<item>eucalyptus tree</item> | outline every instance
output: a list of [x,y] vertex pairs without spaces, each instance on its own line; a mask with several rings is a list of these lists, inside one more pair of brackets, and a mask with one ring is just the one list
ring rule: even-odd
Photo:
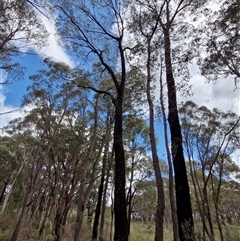
[[[126,70],[126,61],[125,57],[126,49],[123,40],[125,33],[124,10],[122,7],[128,4],[124,1],[116,1],[104,0],[102,1],[56,1],[56,5],[59,15],[59,21],[58,28],[69,49],[76,53],[77,57],[90,65],[92,60],[94,62],[99,61],[101,65],[107,73],[112,82],[115,89],[115,96],[108,92],[107,89],[96,91],[109,95],[115,107],[114,136],[115,166],[115,187],[114,191],[115,231],[114,240],[128,240],[127,218],[125,190],[125,160],[122,136],[123,109],[124,97],[124,92],[127,79]],[[80,236],[76,234],[75,241],[80,240]]]
[[156,217],[155,240],[163,240],[164,209],[165,207],[164,192],[163,181],[161,171],[159,165],[159,158],[158,158],[156,142],[154,121],[155,121],[154,103],[151,91],[154,80],[154,74],[157,55],[158,54],[156,50],[159,46],[156,44],[159,38],[158,29],[159,20],[161,12],[159,7],[157,10],[157,4],[153,3],[156,8],[156,12],[154,12],[154,17],[151,16],[151,11],[149,12],[148,2],[146,5],[140,1],[136,1],[133,5],[131,15],[132,17],[130,25],[131,26],[131,30],[136,36],[135,38],[138,44],[139,49],[132,50],[139,54],[140,52],[146,54],[141,61],[147,68],[142,67],[146,73],[146,93],[148,105],[149,113],[149,122],[150,130],[149,128],[151,147],[152,157],[154,170],[156,179],[158,196],[158,203],[156,213]]
[[126,150],[125,152],[127,164],[126,170],[127,178],[127,207],[129,236],[130,234],[130,229],[132,212],[135,204],[134,197],[137,190],[137,183],[143,181],[148,178],[152,178],[152,168],[153,170],[151,159],[147,156],[147,152],[149,149],[150,144],[149,141],[149,128],[146,124],[146,121],[142,119],[130,116],[131,117],[126,118],[124,122],[124,145]]
[[201,57],[199,60],[200,67],[203,75],[207,77],[207,79],[215,81],[222,77],[229,77],[233,78],[236,86],[237,87],[239,83],[240,75],[240,67],[239,63],[240,57],[239,53],[240,43],[240,28],[239,24],[240,18],[240,3],[236,0],[230,1],[223,1],[218,4],[219,10],[213,10],[207,14],[207,16],[204,22],[204,31],[200,29],[201,33],[201,37],[198,37],[195,42],[201,51],[205,53],[205,55]]
[[[143,38],[148,46],[160,51],[151,56],[156,58],[149,58],[151,55],[148,56],[149,61],[153,61],[152,65],[158,66],[160,64],[157,61],[163,57],[163,68],[165,72],[165,79],[167,88],[168,120],[171,137],[171,151],[175,176],[175,187],[178,223],[179,229],[179,237],[181,241],[189,239],[194,241],[194,229],[189,191],[189,187],[187,178],[185,162],[182,145],[182,141],[181,128],[179,120],[177,102],[177,92],[181,89],[175,80],[176,76],[181,76],[181,88],[184,82],[189,79],[188,68],[187,66],[188,62],[192,57],[192,52],[188,49],[184,48],[189,44],[185,41],[193,29],[185,20],[188,17],[195,14],[195,10],[205,4],[205,1],[185,0],[166,0],[158,2],[154,1],[144,1],[138,0],[134,1],[139,5],[136,12],[139,15],[144,17],[147,22],[151,21],[150,25],[145,27],[144,22],[139,21],[139,30],[137,36],[143,35]],[[157,30],[158,40],[153,40],[159,44],[153,47],[150,45],[153,35]],[[151,80],[151,75],[148,76]]]
[[23,67],[20,66],[20,64],[14,61],[14,56],[15,57],[25,52],[30,48],[34,46],[40,47],[46,44],[47,40],[47,32],[31,6],[24,0],[20,0],[16,1],[1,1],[0,4],[0,68],[1,72],[0,81],[0,85],[8,82],[11,80],[18,80],[23,73]]
[[[202,227],[203,240],[206,240],[206,234],[210,240],[216,240],[214,228],[213,218],[215,215],[220,233],[221,240],[223,240],[222,224],[220,206],[222,183],[230,178],[230,170],[235,170],[237,166],[231,161],[231,154],[238,149],[240,144],[239,139],[239,118],[235,113],[229,112],[225,113],[217,109],[210,110],[204,106],[198,107],[195,103],[188,101],[179,110],[181,118],[183,133],[184,147],[189,160],[189,166],[196,199],[203,226]],[[212,213],[211,209],[214,209],[214,214]]]
[[23,119],[14,121],[6,129],[13,138],[22,138],[20,145],[24,147],[24,151],[27,153],[26,161],[28,177],[26,177],[26,184],[27,188],[25,193],[20,215],[12,236],[11,240],[17,240],[18,235],[21,228],[24,223],[27,213],[27,208],[31,205],[36,186],[39,182],[44,165],[47,161],[57,137],[57,135],[66,115],[70,108],[74,108],[81,98],[80,91],[78,89],[74,91],[74,86],[67,85],[64,78],[60,78],[58,73],[65,76],[70,74],[67,66],[59,64],[55,64],[53,69],[45,69],[40,71],[35,75],[31,77],[32,83],[28,90],[28,94],[24,98],[23,103],[33,106]]
[[[162,59],[162,54],[164,65],[160,68],[163,68],[166,74],[165,78],[167,87],[168,115],[168,120],[171,136],[171,152],[173,161],[175,176],[175,184],[177,212],[180,240],[194,239],[192,214],[188,183],[182,145],[181,129],[179,121],[177,103],[177,91],[179,90],[175,80],[175,74],[182,76],[182,84],[188,77],[187,63],[191,56],[191,52],[186,50],[183,45],[179,49],[179,41],[185,41],[188,30],[192,30],[183,19],[197,7],[205,3],[202,1],[186,1],[182,0],[176,1],[161,1],[161,2],[137,0],[133,3],[138,5],[133,16],[134,21],[134,25],[140,34],[136,36],[143,36],[138,38],[140,43],[141,49],[147,52],[145,59],[148,71],[148,84],[150,87],[150,82],[155,76],[150,71],[150,67],[155,68],[155,73],[159,66],[157,60]],[[150,105],[153,106],[152,100],[148,97]],[[173,65],[176,60],[177,65]]]
[[18,153],[14,147],[15,145],[14,141],[11,137],[7,136],[1,136],[0,139],[0,154],[1,164],[0,185],[0,201],[2,208],[1,212],[5,212],[4,211],[8,202],[9,197],[20,172],[21,172],[22,166],[20,160],[18,163],[18,158],[22,157],[18,155]]

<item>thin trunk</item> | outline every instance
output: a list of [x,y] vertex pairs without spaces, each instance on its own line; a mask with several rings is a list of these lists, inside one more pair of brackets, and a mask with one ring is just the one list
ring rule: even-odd
[[162,74],[162,70],[161,68],[160,79],[160,103],[163,117],[164,133],[165,146],[167,155],[168,166],[169,172],[169,196],[171,208],[172,221],[173,229],[173,235],[174,241],[179,241],[178,227],[177,212],[176,205],[176,201],[174,193],[174,185],[173,180],[174,182],[172,163],[171,156],[168,141],[167,122],[163,98],[163,91]]
[[98,191],[98,196],[96,208],[94,220],[92,234],[92,241],[93,241],[97,240],[98,232],[98,227],[100,215],[101,209],[102,200],[103,192],[104,180],[105,172],[105,168],[106,156],[104,156],[103,159],[103,165],[102,170],[101,179]]
[[17,241],[18,235],[21,228],[25,221],[26,216],[27,212],[27,205],[30,201],[32,196],[33,190],[30,186],[30,188],[28,190],[26,195],[25,196],[24,201],[22,205],[22,207],[19,218],[18,217],[18,221],[16,225],[13,233],[11,239],[11,241]]
[[110,173],[111,167],[112,169],[113,157],[113,153],[111,153],[111,157],[109,158],[108,159],[108,167],[106,177],[104,188],[103,197],[103,201],[101,215],[100,223],[99,234],[99,241],[104,241],[104,234],[103,236],[104,226],[105,214],[106,206],[106,202],[108,186],[109,179]]
[[48,217],[51,205],[51,197],[49,197],[47,202],[46,203],[45,207],[47,207],[43,210],[45,210],[44,216],[39,230],[39,240],[41,240],[43,236],[46,224],[47,217]]
[[[110,241],[114,240],[113,239],[113,229],[114,215],[114,208],[112,204],[111,206],[111,214],[110,229]],[[111,193],[111,199],[112,203],[114,203],[114,199]]]
[[3,213],[4,212],[8,201],[12,191],[14,185],[17,179],[17,178],[21,171],[23,167],[23,164],[22,164],[15,177],[12,183],[11,185],[10,183],[10,187],[5,198],[3,203],[1,212]]
[[103,160],[101,178],[100,185],[98,191],[98,197],[96,209],[95,214],[93,227],[92,234],[92,240],[97,240],[98,232],[99,219],[100,217],[101,209],[104,185],[105,174],[106,170],[106,165],[108,152],[109,146],[109,134],[111,129],[107,122],[107,130],[108,130],[106,134],[106,147],[105,145]]
[[6,190],[7,186],[7,181],[6,183],[3,179],[3,181],[1,181],[2,191],[1,189],[0,199],[0,203],[1,205],[4,195],[4,194]]
[[182,139],[181,128],[179,120],[177,104],[175,81],[173,75],[171,56],[170,38],[169,31],[169,27],[166,27],[164,31],[164,39],[165,59],[166,73],[166,77],[168,92],[168,106],[169,110],[168,119],[170,130],[171,135],[172,155],[173,162],[175,174],[175,186],[176,196],[177,212],[179,232],[179,237],[181,241],[191,240],[195,240],[194,233],[194,227],[192,213],[191,203],[186,169],[184,156],[183,152]]
[[157,203],[156,218],[155,237],[155,241],[162,241],[163,239],[163,235],[164,213],[165,203],[164,196],[164,190],[163,181],[159,164],[159,160],[157,154],[155,135],[154,124],[154,114],[153,105],[151,97],[151,88],[150,84],[151,80],[150,69],[150,63],[151,59],[150,52],[151,54],[150,45],[150,41],[148,41],[148,51],[147,72],[147,97],[149,106],[150,128],[150,137],[153,165],[156,179],[157,191],[157,197],[158,195]]
[[132,187],[134,175],[134,156],[132,156],[132,163],[130,177],[129,184],[129,188],[127,198],[127,203],[128,209],[127,213],[128,217],[128,236],[130,236],[131,221],[132,205],[132,201],[134,193],[134,191],[132,191]]
[[206,180],[205,175],[205,173],[203,169],[202,171],[202,175],[204,184],[203,191],[203,198],[202,205],[204,214],[206,217],[208,221],[210,232],[211,233],[207,233],[209,238],[211,241],[215,241],[215,235],[214,228],[211,215],[209,202],[208,198],[208,194],[207,189],[208,181],[209,179]]
[[76,226],[75,230],[74,241],[80,241],[81,239],[81,233],[83,221],[84,213],[84,211],[86,207],[87,201],[86,194],[86,190],[85,186],[86,182],[88,169],[91,161],[91,158],[93,154],[96,142],[97,133],[98,121],[98,97],[97,97],[94,108],[95,109],[94,116],[94,128],[93,130],[92,139],[88,152],[87,152],[83,162],[82,169],[80,184],[80,186],[78,190],[79,196],[79,198],[77,208]]
[[[55,128],[49,144],[46,151],[45,150],[44,158],[38,157],[39,153],[41,150],[40,145],[44,139],[45,138],[46,138],[47,133],[51,133],[50,129],[50,122],[46,121],[45,125],[46,127],[40,140],[40,143],[34,157],[33,164],[31,171],[29,186],[27,190],[27,192],[24,198],[24,202],[23,203],[21,212],[15,228],[11,238],[11,241],[17,241],[18,235],[22,226],[24,224],[27,212],[27,207],[30,203],[36,185],[40,177],[40,173],[44,164],[45,163],[47,159],[51,149],[54,142],[55,137],[65,114],[67,105],[67,101],[66,103],[65,101],[63,111],[61,116],[59,122]],[[49,114],[50,116],[53,109],[53,105],[49,110]]]
[[199,211],[202,223],[202,227],[203,241],[207,240],[206,239],[206,235],[205,233],[209,234],[209,231],[205,220],[204,209],[203,211],[202,200],[203,200],[202,195],[201,189],[199,183],[197,176],[197,173],[195,169],[192,164],[192,161],[193,159],[190,154],[189,148],[187,148],[187,150],[189,157],[188,156],[190,169],[190,174],[192,181],[192,182],[194,189],[194,194],[197,202],[197,206]]

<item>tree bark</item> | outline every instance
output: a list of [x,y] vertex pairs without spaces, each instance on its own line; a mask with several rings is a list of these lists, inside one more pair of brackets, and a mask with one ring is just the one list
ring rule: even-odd
[[164,194],[164,190],[163,181],[159,164],[159,161],[157,153],[155,136],[154,123],[154,113],[150,90],[151,91],[150,81],[151,83],[150,64],[150,52],[151,54],[150,45],[150,41],[148,41],[148,51],[147,72],[147,98],[149,106],[150,129],[150,139],[152,155],[153,163],[154,170],[156,179],[157,191],[157,198],[158,196],[157,203],[156,218],[155,237],[155,241],[162,241],[163,239],[163,234],[164,214],[165,205]]
[[100,222],[99,233],[99,241],[104,241],[104,234],[103,236],[104,226],[105,215],[106,205],[106,201],[108,185],[110,173],[110,171],[112,167],[113,159],[113,152],[111,152],[111,156],[109,157],[108,158],[108,165],[106,177],[105,183],[104,185],[103,200],[101,214]]
[[165,55],[166,77],[168,93],[168,111],[169,109],[168,119],[170,130],[171,136],[172,154],[175,176],[175,188],[176,196],[177,212],[179,232],[179,237],[181,241],[194,240],[194,227],[192,213],[191,203],[186,169],[184,156],[183,152],[182,139],[181,129],[178,112],[175,82],[173,75],[171,56],[171,49],[170,42],[169,27],[166,27],[164,31],[164,43]]
[[114,179],[115,183],[114,196],[114,202],[115,226],[114,241],[128,241],[128,234],[127,215],[126,208],[125,185],[125,157],[123,145],[122,134],[122,124],[123,120],[122,117],[123,95],[123,90],[122,88],[118,90],[118,95],[117,99],[115,103],[115,117],[114,136],[114,140],[115,162],[115,174]]
[[173,231],[173,235],[174,241],[179,241],[178,227],[177,212],[176,205],[176,201],[174,193],[174,181],[173,172],[171,155],[168,142],[167,122],[163,98],[163,91],[162,74],[162,70],[161,68],[160,81],[160,102],[163,118],[164,134],[165,146],[167,154],[167,158],[169,171],[169,195],[171,210],[172,219]]

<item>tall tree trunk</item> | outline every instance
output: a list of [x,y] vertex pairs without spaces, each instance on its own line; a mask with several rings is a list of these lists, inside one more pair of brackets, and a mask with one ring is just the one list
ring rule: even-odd
[[94,125],[91,143],[83,162],[82,169],[80,184],[78,191],[79,195],[79,198],[77,208],[76,226],[75,230],[74,241],[80,241],[81,239],[81,233],[84,214],[84,213],[88,199],[87,188],[85,187],[87,176],[88,169],[90,164],[92,155],[93,155],[94,149],[96,143],[96,139],[98,123],[98,95],[95,103],[94,110],[95,108],[94,115]]
[[155,237],[155,241],[162,241],[163,239],[163,234],[164,214],[165,203],[164,196],[164,190],[163,181],[159,164],[159,160],[157,154],[155,135],[154,124],[154,114],[153,105],[151,97],[151,90],[150,81],[151,83],[150,64],[151,59],[150,52],[151,54],[150,45],[150,41],[148,41],[148,51],[147,72],[147,98],[149,106],[150,128],[150,139],[152,155],[153,163],[154,170],[156,179],[157,191],[157,198],[158,196],[157,203],[156,218]]
[[110,125],[109,127],[108,118],[107,120],[107,127],[106,140],[106,144],[105,146],[103,160],[101,178],[100,185],[98,191],[98,197],[96,209],[95,214],[93,227],[92,234],[92,239],[93,241],[97,240],[98,233],[99,217],[100,219],[101,208],[104,189],[104,183],[106,168],[107,157],[108,153],[109,145],[109,136],[111,129]]
[[29,204],[32,196],[33,190],[31,187],[29,187],[27,193],[24,198],[24,200],[22,206],[22,207],[19,218],[18,217],[18,221],[16,225],[13,233],[11,239],[11,241],[17,241],[18,235],[23,224],[24,224],[26,217],[27,212],[27,208],[28,202]]
[[[93,241],[97,240],[98,232],[98,227],[100,215],[101,209],[102,200],[103,192],[104,181],[105,171],[105,164],[103,164],[102,170],[101,179],[98,191],[98,196],[96,208],[94,220],[92,234],[92,241]],[[104,163],[106,161],[106,157],[104,157],[103,160]]]
[[46,202],[45,208],[44,209],[45,211],[43,219],[40,226],[39,233],[39,240],[41,240],[44,235],[44,231],[46,226],[46,221],[49,214],[50,209],[52,200],[51,199],[51,195]]
[[[27,213],[27,206],[29,205],[32,198],[33,192],[34,194],[34,189],[40,177],[40,175],[42,168],[48,157],[55,140],[55,137],[58,131],[61,124],[66,111],[67,106],[67,102],[65,102],[64,105],[63,111],[58,123],[54,129],[52,136],[49,137],[50,139],[49,143],[45,152],[43,158],[38,156],[41,150],[40,145],[41,147],[42,142],[46,137],[48,133],[51,133],[51,123],[47,119],[44,126],[46,127],[43,132],[42,136],[39,143],[40,143],[36,152],[34,155],[33,163],[30,176],[29,186],[23,202],[22,209],[15,228],[11,238],[11,241],[17,241],[18,236],[21,228],[24,224]],[[51,114],[53,109],[53,105],[49,110],[49,117]]]
[[104,185],[103,200],[101,214],[100,222],[99,233],[99,241],[104,241],[104,233],[103,235],[104,227],[105,214],[106,206],[106,202],[108,186],[109,179],[110,173],[110,171],[112,167],[113,159],[113,152],[111,152],[111,156],[109,157],[108,158],[108,167],[106,177],[105,183]]
[[11,193],[14,185],[18,177],[18,176],[20,173],[23,167],[23,162],[15,177],[13,181],[10,185],[10,187],[5,198],[3,203],[1,212],[3,213],[4,212],[7,205],[7,203],[9,199]]
[[191,203],[186,169],[184,156],[183,152],[182,139],[181,128],[179,120],[177,104],[175,81],[173,75],[171,56],[171,49],[170,42],[169,27],[166,27],[164,31],[164,37],[165,59],[166,73],[166,77],[168,92],[168,106],[169,110],[168,119],[170,130],[171,135],[172,155],[173,162],[175,175],[175,186],[176,196],[177,212],[179,232],[179,237],[181,241],[194,240],[194,227],[192,213]]
[[165,146],[167,155],[168,166],[169,172],[169,195],[171,210],[172,219],[173,229],[173,235],[174,241],[179,241],[178,226],[177,214],[176,205],[176,201],[174,193],[174,182],[173,184],[174,179],[173,174],[172,161],[169,147],[168,140],[167,124],[167,120],[165,110],[163,98],[163,92],[162,73],[162,67],[161,65],[160,82],[160,103],[163,117],[164,133]]
[[122,134],[122,123],[123,121],[122,116],[123,94],[123,89],[118,89],[118,95],[117,99],[115,103],[115,117],[114,136],[114,140],[115,162],[115,171],[114,182],[115,180],[114,187],[115,185],[114,194],[114,205],[115,223],[114,221],[115,226],[114,241],[128,241],[128,234],[127,215],[126,208],[125,185],[125,157],[123,145]]

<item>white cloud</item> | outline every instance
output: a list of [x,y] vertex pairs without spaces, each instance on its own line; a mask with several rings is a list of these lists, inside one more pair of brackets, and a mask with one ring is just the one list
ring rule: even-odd
[[[190,68],[190,72],[192,76],[189,84],[193,85],[192,86],[192,94],[189,98],[199,106],[203,105],[207,107],[212,110],[213,108],[217,108],[225,112],[228,111],[232,111],[239,115],[240,113],[240,90],[235,88],[234,82],[231,78],[226,79],[222,78],[219,82],[215,84],[211,82],[207,83],[205,78],[199,74],[197,65],[191,65]],[[178,100],[184,100],[180,95]]]
[[49,33],[48,40],[48,46],[40,49],[35,47],[35,51],[41,56],[44,58],[49,57],[56,61],[65,63],[72,67],[74,67],[74,63],[69,55],[67,54],[65,49],[61,46],[61,42],[60,37],[57,33],[55,26],[55,22],[54,18],[49,19],[41,14],[42,13],[37,12],[38,17],[40,18],[48,33]]

